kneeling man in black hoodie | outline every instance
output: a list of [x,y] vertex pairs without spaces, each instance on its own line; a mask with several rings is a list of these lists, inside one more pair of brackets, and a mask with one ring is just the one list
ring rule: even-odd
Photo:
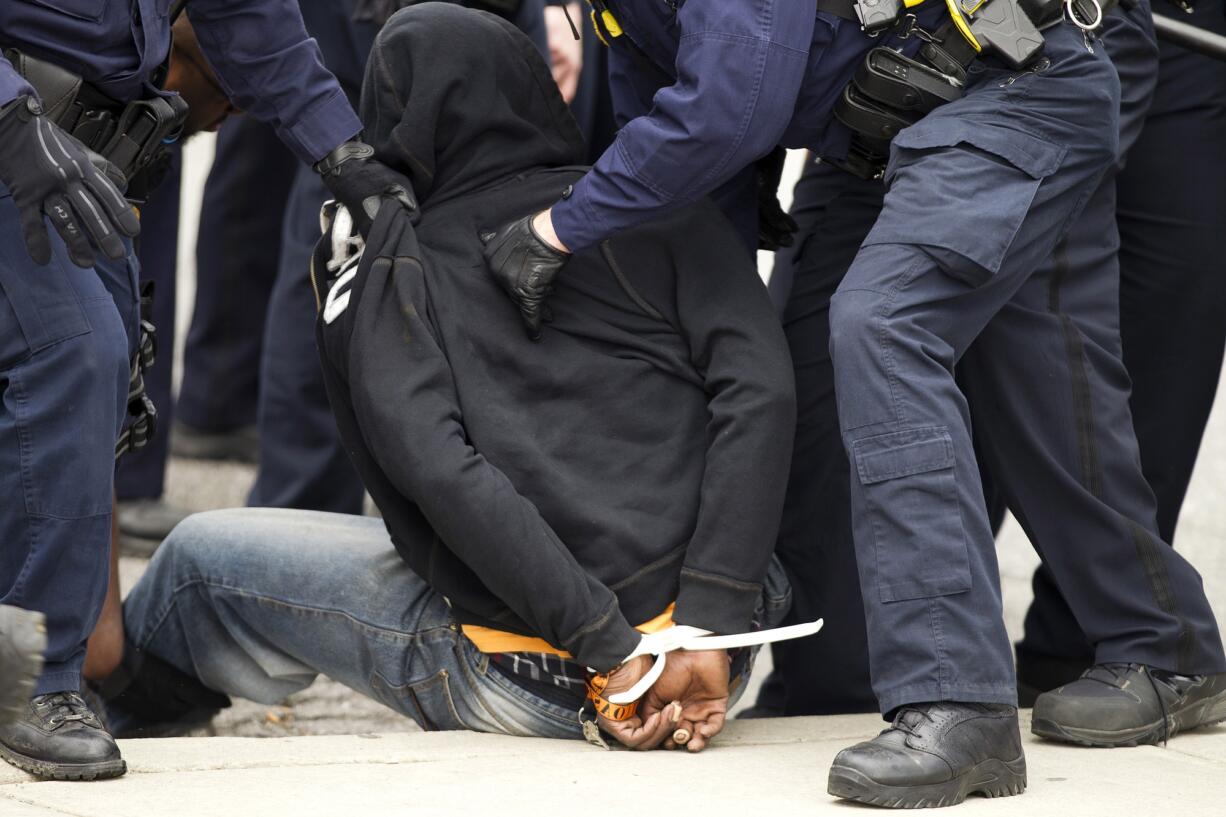
[[524,338],[518,314],[485,270],[481,234],[551,203],[582,175],[583,141],[543,62],[524,35],[495,16],[432,2],[400,12],[383,28],[370,59],[361,106],[367,137],[381,160],[410,177],[422,206],[416,225],[399,206],[379,210],[360,255],[345,260],[343,236],[325,236],[311,273],[321,305],[318,337],[329,393],[345,443],[384,520],[280,510],[243,509],[196,515],[175,529],[124,606],[128,645],[123,668],[106,688],[116,731],[216,710],[228,693],[272,704],[324,673],[434,729],[465,729],[523,735],[577,738],[590,677],[599,673],[600,727],[630,747],[704,747],[718,731],[753,662],[748,650],[677,652],[634,714],[601,701],[635,685],[652,666],[649,656],[632,657],[644,634],[682,625],[721,635],[777,623],[789,596],[772,558],[790,455],[795,413],[791,367],[783,335],[752,261],[717,208],[706,202],[574,256],[551,299],[553,319],[536,345]]

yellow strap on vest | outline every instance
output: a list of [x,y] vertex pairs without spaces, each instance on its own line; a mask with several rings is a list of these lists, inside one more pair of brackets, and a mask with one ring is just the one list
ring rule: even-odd
[[601,18],[610,35],[615,38],[622,36],[624,32],[619,23],[610,10],[606,9],[601,13]]
[[[970,24],[958,0],[945,0],[948,9],[952,20],[962,36],[972,47],[977,54],[982,51],[982,46],[970,29]],[[982,5],[982,1],[975,5],[971,12],[978,8]]]
[[[483,653],[531,652],[544,653],[566,658],[573,658],[568,652],[560,649],[539,638],[512,633],[482,626],[465,624],[461,626],[461,632]],[[663,612],[654,618],[637,626],[636,630],[645,634],[659,632],[673,626],[673,615],[676,604],[670,604]]]

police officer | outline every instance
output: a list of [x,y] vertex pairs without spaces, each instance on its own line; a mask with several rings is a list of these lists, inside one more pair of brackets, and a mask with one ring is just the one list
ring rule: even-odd
[[[1120,89],[1114,66],[1079,27],[1092,28],[1081,18],[1081,27],[1064,20],[1046,29],[1044,57],[1023,66],[986,54],[970,62],[964,95],[932,111],[894,138],[883,210],[834,296],[829,320],[840,429],[851,465],[850,496],[875,695],[893,725],[875,739],[842,752],[831,769],[830,792],[867,803],[914,806],[958,803],[970,793],[1017,794],[1025,788],[1025,763],[1018,729],[1012,653],[1003,624],[992,533],[972,444],[965,400],[954,381],[953,366],[998,312],[1011,316],[1008,338],[1016,346],[1047,326],[1049,316],[1032,307],[1043,285],[1029,285],[1033,274],[1062,240],[1117,154]],[[486,253],[496,278],[511,292],[532,333],[539,335],[548,284],[572,247],[583,247],[679,201],[708,192],[778,143],[849,161],[849,133],[831,122],[830,109],[871,43],[849,17],[782,2],[653,4],[617,2],[617,29],[637,46],[634,53],[676,76],[675,84],[655,94],[652,112],[629,123],[592,172],[549,211],[503,226],[490,238]],[[1182,672],[1221,670],[1221,644],[1206,605],[1194,604],[1197,616],[1179,616],[1168,610],[1101,637],[1103,661],[1118,655]],[[1172,692],[1177,707],[1195,711],[1226,679],[1201,680]],[[1114,558],[1129,559],[1142,571],[1138,550],[1165,558],[1143,535],[1107,542]],[[1086,579],[1093,563],[1070,550],[1056,561],[1069,585]],[[1149,716],[1129,698],[1119,685],[1097,701],[1139,721]],[[930,34],[942,24],[945,10],[918,8],[915,23]],[[1113,465],[1129,453],[1118,445],[1103,457]],[[1125,685],[1138,680],[1132,669],[1111,677]],[[1165,569],[1192,571],[1181,559],[1167,559]],[[1083,717],[1094,703],[1073,691]],[[1181,640],[1183,624],[1196,633]]]
[[[959,364],[959,375],[968,396],[982,466],[1017,501],[1018,490],[1030,492],[1042,513],[1016,508],[1040,552],[1059,552],[1062,537],[1081,542],[1128,536],[1110,525],[1067,525],[1069,519],[1106,519],[1104,500],[1149,531],[1145,542],[1169,542],[1221,365],[1223,292],[1220,276],[1211,275],[1217,226],[1226,222],[1223,162],[1213,133],[1226,103],[1226,72],[1218,62],[1163,44],[1159,64],[1145,3],[1110,13],[1100,37],[1122,80],[1120,153],[1128,156],[1122,172],[1109,174],[1060,251],[1035,277],[1062,294],[1052,311],[1090,348],[1118,349],[1113,293],[1119,281],[1124,375],[1117,354],[1097,354],[1108,376],[1095,378],[1094,406],[1131,406],[1144,477],[1157,495],[1157,527],[1153,499],[1140,483],[1132,454],[1120,469],[1103,465],[1100,452],[1112,422],[1081,409],[1064,412],[1063,423],[1012,425],[1008,409],[1021,405],[1023,418],[1044,416],[1033,402],[1052,394],[1074,409],[1065,392],[996,378],[1010,342],[981,337]],[[877,179],[862,179],[821,161],[810,163],[795,191],[792,213],[801,224],[797,252],[778,254],[770,288],[778,303],[786,303],[784,319],[795,362],[801,416],[778,552],[798,590],[792,616],[820,615],[850,637],[838,640],[814,638],[774,647],[774,673],[754,709],[764,713],[807,714],[854,709],[861,704],[869,664],[857,621],[847,621],[846,584],[856,569],[845,505],[830,498],[846,488],[847,461],[836,447],[837,421],[827,343],[830,298],[880,212],[885,189]],[[1028,707],[1038,694],[1076,680],[1095,660],[1095,650],[1045,566],[1034,576],[1035,595],[1017,651],[1019,690]],[[1171,595],[1189,602],[1202,596],[1198,587],[1178,584],[1195,574],[1158,568],[1146,582],[1130,562],[1106,560],[1094,572],[1105,586],[1156,607],[1155,582],[1175,582]],[[1208,28],[1226,29],[1219,0],[1215,14],[1201,4],[1191,19]],[[1067,358],[1063,326],[1054,337],[1053,360]],[[1012,440],[1015,449],[1000,463],[1001,440]],[[1085,600],[1095,587],[1084,583],[1070,591]],[[1114,615],[1118,605],[1091,598],[1093,605]],[[1119,264],[1114,253],[1117,211],[1120,223]],[[1037,352],[1034,336],[1025,344],[1029,355]],[[1177,185],[1166,183],[1176,172],[1185,175]],[[997,390],[1011,386],[1021,391],[1002,395]],[[1055,476],[1042,470],[1043,462],[1055,467]]]
[[[1170,43],[1160,43],[1155,95],[1140,133],[1117,180],[1120,251],[1120,325],[1124,361],[1132,386],[1129,399],[1143,473],[1157,500],[1157,529],[1162,541],[1175,544],[1176,526],[1218,385],[1226,342],[1226,277],[1220,274],[1221,233],[1226,217],[1226,64]],[[1040,568],[1034,579],[1035,602],[1026,616],[1024,638],[1017,646],[1019,683],[1039,693],[1076,677],[1089,649],[1049,571]],[[1198,0],[1194,4],[1155,0],[1154,11],[1226,36],[1226,4],[1220,0]]]
[[[45,613],[49,640],[44,668],[21,720],[0,728],[0,757],[37,775],[61,779],[95,779],[120,775],[127,769],[111,736],[78,694],[85,645],[106,591],[115,443],[127,398],[129,358],[135,350],[139,303],[131,240],[139,229],[136,212],[119,193],[126,181],[64,128],[68,128],[119,164],[150,152],[175,122],[162,115],[178,108],[156,85],[170,45],[171,0],[138,0],[130,5],[89,0],[12,0],[0,6],[0,43],[6,50],[0,65],[0,291],[0,474],[5,500],[0,507],[0,602]],[[268,122],[302,161],[315,164],[335,197],[351,205],[364,229],[387,197],[414,207],[406,179],[371,160],[371,151],[356,139],[361,124],[303,28],[292,0],[192,0],[187,12],[209,60],[235,105]],[[115,137],[93,141],[104,130]]]

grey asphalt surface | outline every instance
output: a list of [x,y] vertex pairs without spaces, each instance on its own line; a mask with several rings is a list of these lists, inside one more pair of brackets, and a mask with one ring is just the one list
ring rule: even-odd
[[[418,731],[410,720],[333,682],[321,679],[308,689],[291,697],[281,706],[269,707],[241,701],[218,717],[205,734],[225,736],[266,736],[356,734],[376,732]],[[1193,482],[1181,518],[1175,544],[1201,572],[1220,622],[1226,614],[1226,399],[1218,399],[1218,408],[1211,419]],[[242,506],[254,477],[253,466],[171,459],[167,477],[167,497],[170,502],[193,511]],[[194,226],[201,190],[212,152],[211,137],[199,137],[187,145],[180,252],[180,273],[176,356],[180,358],[194,291]],[[999,538],[999,554],[1007,624],[1015,640],[1020,635],[1022,619],[1031,598],[1029,580],[1039,560],[1020,529],[1011,518]],[[129,588],[145,567],[143,559],[122,559],[122,585]],[[769,660],[762,660],[744,700],[752,702]],[[789,177],[795,180],[799,167],[793,159],[783,187],[790,190]]]

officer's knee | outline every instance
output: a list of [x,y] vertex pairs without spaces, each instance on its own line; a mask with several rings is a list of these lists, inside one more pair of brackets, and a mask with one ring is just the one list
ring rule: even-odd
[[830,354],[836,370],[850,366],[858,369],[881,343],[882,309],[882,294],[873,291],[853,290],[836,292],[830,303]]

